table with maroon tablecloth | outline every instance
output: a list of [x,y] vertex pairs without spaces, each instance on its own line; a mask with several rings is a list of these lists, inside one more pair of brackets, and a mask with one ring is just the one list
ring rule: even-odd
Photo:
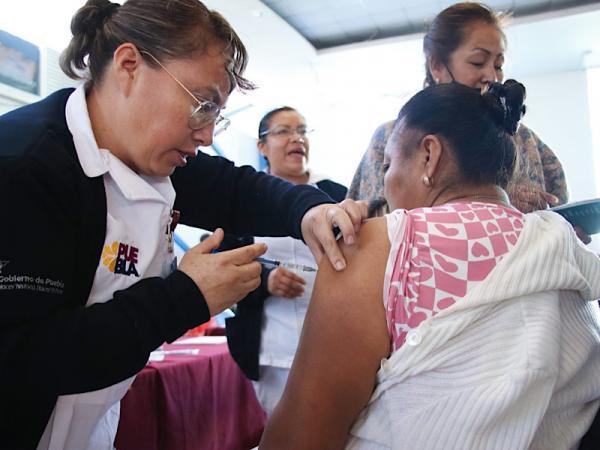
[[263,410],[257,401],[250,381],[246,379],[230,356],[226,344],[207,345],[164,345],[164,350],[199,349],[199,355],[167,355],[164,361],[150,363],[139,373],[130,389],[121,402],[121,416],[115,444],[117,450],[245,450],[257,446],[266,420]]

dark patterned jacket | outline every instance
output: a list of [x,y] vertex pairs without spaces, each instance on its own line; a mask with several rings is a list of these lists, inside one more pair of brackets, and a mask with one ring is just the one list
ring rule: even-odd
[[[525,191],[539,190],[552,194],[558,198],[558,204],[565,204],[568,200],[568,193],[565,176],[561,163],[549,147],[541,141],[533,131],[521,124],[515,138],[518,157],[515,173],[507,188],[507,192],[512,203],[516,208],[525,213],[540,209],[545,209],[547,205],[541,201],[533,204],[523,201],[521,195]],[[373,135],[370,143],[356,171],[348,193],[348,197],[357,200],[372,200],[383,196],[383,163],[385,146],[394,126],[394,121],[389,121],[379,126]],[[387,211],[387,204],[379,211],[379,215]]]

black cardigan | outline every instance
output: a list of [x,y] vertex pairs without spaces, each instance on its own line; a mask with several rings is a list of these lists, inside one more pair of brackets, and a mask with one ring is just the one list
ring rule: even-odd
[[[259,381],[259,359],[264,301],[270,294],[268,290],[268,275],[274,269],[263,266],[261,277],[261,285],[237,304],[235,316],[226,320],[226,331],[228,345],[231,355],[248,379]],[[336,201],[343,201],[347,192],[347,188],[330,180],[322,180],[316,184],[323,191]],[[253,243],[253,238],[249,236],[243,237],[228,236],[221,249],[235,248]]]
[[[0,448],[16,449],[36,447],[59,395],[86,392],[106,387],[126,379],[143,368],[151,351],[166,341],[172,341],[189,329],[209,320],[209,311],[201,292],[188,276],[177,270],[166,278],[147,278],[124,290],[115,292],[112,300],[85,308],[99,262],[106,231],[106,199],[102,177],[87,178],[81,168],[65,118],[65,104],[72,90],[60,90],[38,103],[24,107],[0,117],[0,194],[4,219],[0,223]],[[316,189],[293,185],[246,167],[237,168],[227,159],[200,154],[171,176],[177,195],[174,208],[181,211],[180,223],[210,229],[220,226],[229,232],[263,235],[290,235],[300,238],[300,220],[308,209],[318,204],[331,202],[330,198]]]

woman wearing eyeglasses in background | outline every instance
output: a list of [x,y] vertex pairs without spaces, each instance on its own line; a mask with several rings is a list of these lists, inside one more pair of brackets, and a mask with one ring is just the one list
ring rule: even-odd
[[266,250],[264,243],[211,255],[223,237],[222,229],[187,253],[176,271],[172,249],[172,233],[179,209],[181,222],[207,229],[223,227],[232,232],[301,237],[311,245],[319,259],[324,249],[334,265],[345,265],[331,229],[337,224],[351,241],[365,212],[352,201],[339,206],[319,190],[304,185],[295,186],[249,168],[237,168],[227,160],[196,153],[197,147],[211,145],[213,134],[228,124],[220,112],[233,88],[250,89],[254,86],[242,77],[247,60],[246,49],[224,18],[196,0],[130,0],[121,5],[104,0],[91,0],[75,14],[71,26],[73,37],[61,60],[61,68],[71,77],[87,79],[80,88],[60,90],[38,103],[18,109],[0,118],[0,194],[5,218],[0,224],[0,435],[2,448],[77,449],[112,449],[118,418],[119,402],[138,371],[144,367],[150,352],[166,341],[171,341],[246,295],[260,284],[260,264],[253,260]]
[[[312,294],[315,272],[264,265],[261,272],[262,285],[237,304],[235,317],[227,319],[228,344],[233,357],[247,377],[252,380],[259,400],[266,413],[270,415],[282,394],[298,343],[306,311]],[[316,186],[337,201],[343,200],[347,191],[345,187],[332,181],[315,175],[307,167],[310,147],[307,124],[303,116],[293,108],[285,106],[270,111],[261,119],[258,132],[258,149],[267,160],[269,173],[295,184],[303,185],[308,184]],[[255,238],[255,242],[267,243],[268,249],[264,256],[269,259],[287,262],[316,269],[317,263],[307,246],[300,240],[289,237]]]
[[[425,86],[442,83],[456,82],[477,89],[496,81],[502,81],[506,38],[502,30],[504,16],[494,12],[482,4],[468,2],[455,4],[445,9],[434,18],[424,38],[423,45],[426,75]],[[515,138],[518,151],[517,170],[507,189],[511,203],[522,212],[529,212],[566,203],[568,199],[567,185],[561,163],[551,149],[541,141],[533,131],[521,124]],[[393,121],[382,125],[376,130],[355,174],[349,190],[348,197],[358,200],[371,200],[383,197],[383,150],[393,128]],[[590,237],[577,230],[583,241],[589,242]]]

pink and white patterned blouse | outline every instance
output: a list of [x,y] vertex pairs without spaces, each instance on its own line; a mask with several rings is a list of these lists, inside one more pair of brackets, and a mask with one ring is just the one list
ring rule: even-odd
[[496,204],[476,202],[457,202],[434,207],[413,209],[409,211],[400,209],[388,214],[387,219],[391,248],[386,269],[384,293],[388,328],[393,352],[402,346],[409,331],[446,308],[461,300],[473,286],[484,279],[502,258],[515,246],[523,226],[523,214],[513,208]]

